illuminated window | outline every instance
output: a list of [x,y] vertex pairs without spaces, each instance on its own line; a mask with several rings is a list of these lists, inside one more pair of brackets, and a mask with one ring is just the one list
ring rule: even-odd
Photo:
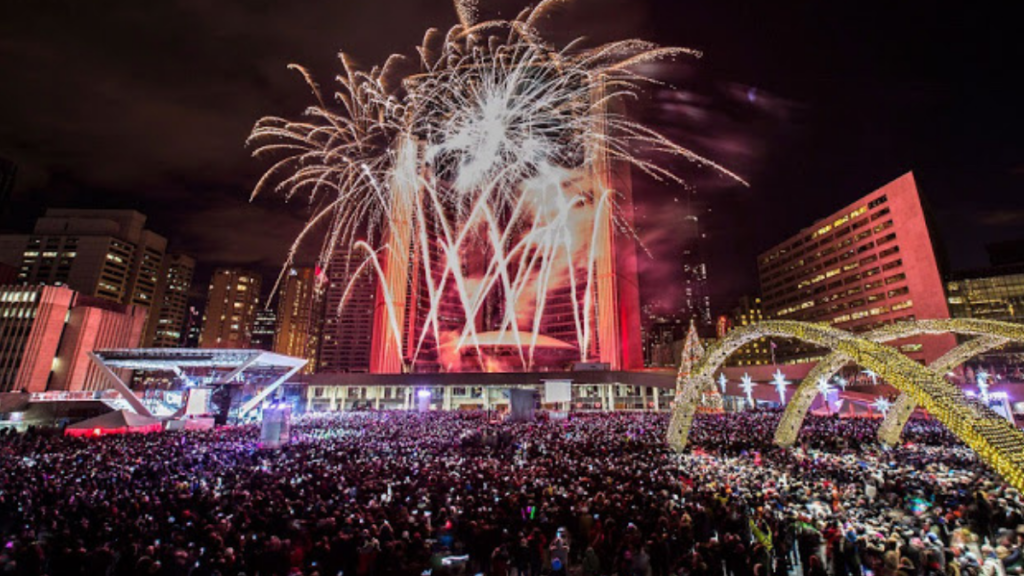
[[909,288],[905,286],[891,290],[886,295],[891,298],[897,296],[903,295],[909,293]]
[[883,271],[887,271],[902,265],[902,259],[897,259],[883,265],[882,268]]
[[869,203],[867,207],[868,209],[872,209],[883,204],[887,202],[887,195],[882,195]]
[[912,300],[908,300],[892,305],[892,311],[894,312],[907,309],[913,307],[913,303]]

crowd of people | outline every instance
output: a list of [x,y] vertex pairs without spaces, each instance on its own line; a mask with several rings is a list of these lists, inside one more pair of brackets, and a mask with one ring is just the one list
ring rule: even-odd
[[666,576],[670,575],[765,576],[773,574],[905,576],[1019,574],[1024,570],[1024,505],[1020,496],[934,420],[912,420],[901,447],[890,449],[876,443],[877,420],[809,416],[795,448],[781,449],[770,444],[780,413],[756,411],[697,417],[687,454],[674,454],[665,447],[666,414],[604,412],[514,424],[485,412],[375,412],[310,415],[294,420],[291,444],[276,450],[260,449],[256,426],[82,439],[34,433],[0,439],[0,575],[321,576],[451,575],[540,576]]

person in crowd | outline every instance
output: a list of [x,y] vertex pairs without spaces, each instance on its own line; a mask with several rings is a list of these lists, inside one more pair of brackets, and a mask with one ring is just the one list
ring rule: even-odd
[[5,437],[0,446],[0,574],[64,576],[239,576],[358,576],[490,574],[497,576],[630,576],[823,574],[837,576],[1024,574],[1024,507],[1021,496],[935,420],[912,420],[904,435],[907,444],[890,450],[876,442],[878,420],[809,416],[796,448],[780,449],[770,443],[781,413],[762,411],[697,416],[691,434],[692,450],[675,455],[663,443],[669,417],[655,413],[572,414],[569,418],[522,422],[497,421],[484,412],[386,412],[311,414],[294,419],[292,443],[278,450],[261,450],[256,426],[81,439],[35,432]]

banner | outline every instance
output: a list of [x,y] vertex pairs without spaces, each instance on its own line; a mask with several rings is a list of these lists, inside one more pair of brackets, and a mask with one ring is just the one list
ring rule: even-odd
[[572,402],[572,380],[544,380],[544,388],[545,393],[544,400],[545,404],[553,403]]

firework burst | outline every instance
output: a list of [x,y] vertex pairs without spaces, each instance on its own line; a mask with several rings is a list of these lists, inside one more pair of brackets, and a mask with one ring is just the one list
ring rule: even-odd
[[[287,270],[300,247],[319,240],[321,268],[328,267],[335,252],[361,250],[367,262],[358,270],[379,275],[395,346],[406,362],[414,362],[423,348],[475,349],[477,358],[484,358],[479,316],[491,306],[490,342],[514,347],[520,366],[530,368],[544,328],[544,313],[558,297],[571,302],[572,345],[584,361],[593,350],[595,264],[603,231],[601,221],[629,233],[629,218],[618,218],[615,189],[592,177],[615,163],[632,166],[658,179],[680,182],[676,175],[648,160],[650,151],[673,154],[710,167],[741,182],[741,178],[616,111],[615,102],[635,96],[645,79],[633,70],[644,62],[699,53],[681,48],[662,48],[640,40],[626,40],[585,49],[580,40],[560,48],[546,42],[536,26],[560,0],[547,0],[509,20],[478,21],[475,1],[456,1],[459,23],[448,31],[428,30],[414,57],[395,55],[368,71],[357,70],[343,52],[340,56],[342,70],[333,96],[328,100],[306,69],[296,66],[316,98],[300,122],[271,116],[258,121],[249,139],[255,156],[273,161],[252,195],[272,192],[311,203],[309,223],[290,247]],[[429,306],[412,344],[401,336],[404,282],[386,282],[391,259],[419,269]],[[462,319],[453,325],[450,316],[438,313],[443,302],[457,302]],[[475,272],[467,271],[466,253],[486,256]]]

